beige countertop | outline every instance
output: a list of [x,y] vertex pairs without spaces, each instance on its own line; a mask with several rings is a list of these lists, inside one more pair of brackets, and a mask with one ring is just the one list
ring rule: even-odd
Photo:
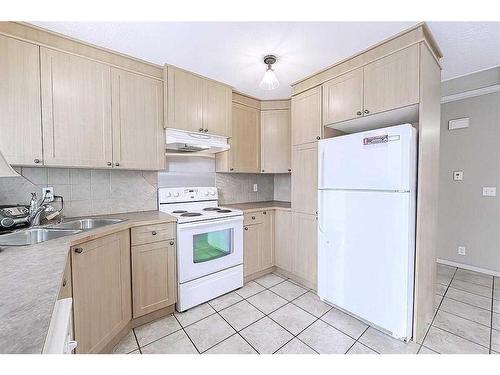
[[280,209],[291,210],[291,203],[282,201],[263,201],[261,202],[247,202],[231,204],[221,204],[221,206],[232,208],[239,209],[245,212],[260,211],[258,210],[269,209],[267,210],[274,209]]
[[35,245],[16,247],[3,247],[0,251],[0,353],[41,353],[43,348],[54,306],[59,294],[68,253],[71,246],[136,226],[146,225],[177,221],[173,216],[157,211],[128,213],[100,216],[127,219],[126,221],[73,235],[48,241]]

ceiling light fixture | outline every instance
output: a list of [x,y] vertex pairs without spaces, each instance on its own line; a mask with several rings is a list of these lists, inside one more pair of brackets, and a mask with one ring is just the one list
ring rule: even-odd
[[275,55],[265,55],[263,62],[267,65],[267,69],[259,85],[261,89],[266,90],[273,90],[279,87],[279,82],[272,67],[272,66],[277,60]]

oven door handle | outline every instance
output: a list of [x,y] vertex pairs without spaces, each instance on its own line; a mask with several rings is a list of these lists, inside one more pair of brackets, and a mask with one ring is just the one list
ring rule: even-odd
[[243,216],[238,216],[236,217],[232,217],[224,219],[211,220],[207,221],[190,223],[184,223],[178,224],[178,226],[179,230],[186,229],[190,229],[203,227],[212,225],[217,224],[217,225],[222,224],[243,222]]

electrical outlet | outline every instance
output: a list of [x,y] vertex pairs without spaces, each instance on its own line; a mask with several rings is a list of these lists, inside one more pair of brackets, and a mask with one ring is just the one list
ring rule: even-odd
[[459,255],[461,255],[465,256],[466,254],[466,247],[462,246],[458,246],[457,251]]
[[45,202],[53,202],[54,200],[54,188],[52,187],[43,187],[42,190],[42,198],[46,197],[45,198]]
[[463,179],[463,171],[454,171],[453,173],[453,177],[454,181],[462,181]]
[[253,191],[256,192],[258,191],[258,184],[253,184]]
[[483,191],[482,195],[485,196],[489,196],[493,197],[496,196],[496,187],[483,187]]

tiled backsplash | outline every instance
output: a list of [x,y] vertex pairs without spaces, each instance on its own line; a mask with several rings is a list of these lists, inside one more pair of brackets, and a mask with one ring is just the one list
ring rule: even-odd
[[[273,175],[259,174],[240,174],[218,173],[216,175],[216,187],[218,188],[219,198],[219,203],[223,204],[227,204],[245,202],[268,201],[274,199],[274,179]],[[253,188],[254,183],[258,185],[258,191],[254,193]]]
[[275,174],[274,177],[274,200],[281,201],[291,201],[291,174]]
[[[144,171],[107,170],[52,168],[15,168],[24,177],[0,178],[0,204],[25,204],[29,202],[31,192],[35,192],[40,197],[42,187],[49,186],[54,187],[54,194],[63,196],[65,206],[63,214],[67,217],[153,210],[157,209],[158,172]],[[54,201],[54,207],[59,208],[59,203]]]

